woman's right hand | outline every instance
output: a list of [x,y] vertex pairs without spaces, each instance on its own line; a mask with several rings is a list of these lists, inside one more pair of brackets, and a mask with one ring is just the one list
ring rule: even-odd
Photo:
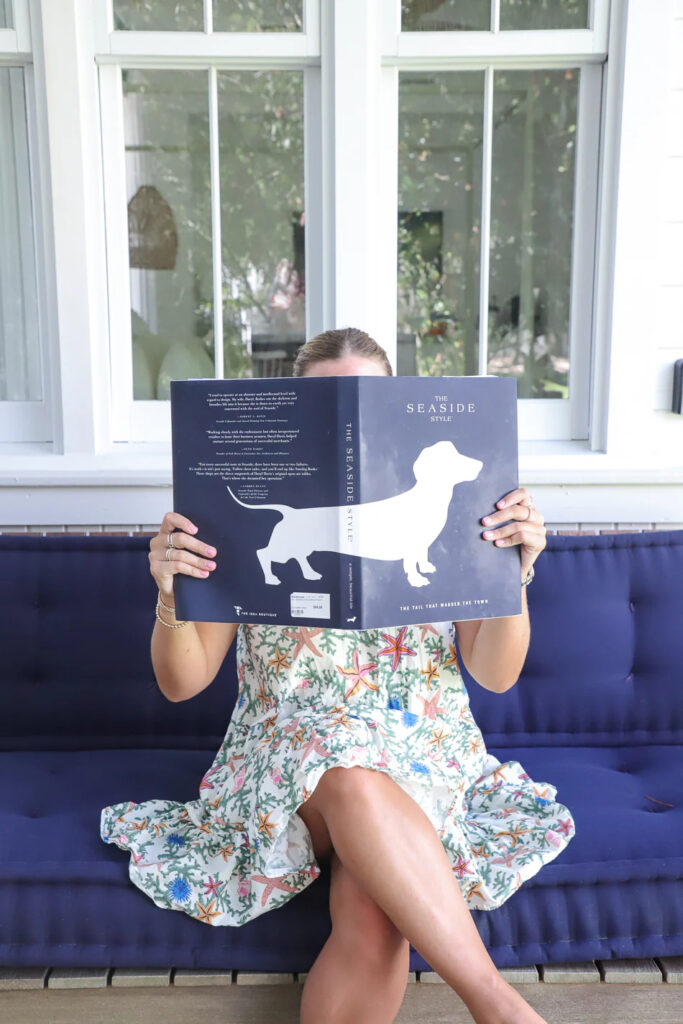
[[[173,599],[173,576],[177,571],[205,579],[215,567],[215,562],[210,559],[216,554],[216,549],[199,540],[195,535],[197,528],[190,520],[176,512],[170,511],[165,514],[158,533],[151,539],[149,555],[150,571],[156,582],[163,599]],[[173,533],[173,547],[169,548],[168,537]],[[168,548],[170,556],[165,555]]]

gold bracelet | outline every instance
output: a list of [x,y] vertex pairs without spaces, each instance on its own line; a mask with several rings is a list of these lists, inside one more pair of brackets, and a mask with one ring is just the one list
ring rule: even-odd
[[175,606],[167,606],[161,598],[160,592],[158,592],[159,596],[158,597],[158,601],[163,609],[171,612],[175,612]]
[[162,624],[168,628],[174,629],[183,627],[187,624],[189,620],[183,620],[173,624],[168,623],[160,616],[159,611],[159,601],[158,599],[155,609],[156,617]]

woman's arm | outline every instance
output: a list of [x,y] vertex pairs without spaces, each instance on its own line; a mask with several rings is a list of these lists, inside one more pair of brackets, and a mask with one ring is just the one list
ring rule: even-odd
[[474,679],[485,688],[494,692],[505,692],[517,682],[526,658],[530,637],[530,627],[526,587],[522,587],[522,610],[520,614],[511,616],[454,622],[460,651],[467,670]]
[[[172,702],[188,700],[209,686],[216,676],[236,634],[239,623],[200,622],[189,622],[181,629],[168,629],[156,620],[151,640],[151,658],[157,682],[162,693]],[[165,621],[172,624],[176,621],[175,614],[162,609],[161,613]]]
[[167,699],[175,702],[189,699],[207,687],[215,677],[236,634],[238,623],[195,622],[187,620],[181,628],[168,628],[176,623],[173,581],[177,572],[205,579],[215,567],[216,549],[200,540],[196,535],[197,526],[179,513],[166,512],[159,531],[150,541],[149,559],[150,571],[158,586],[160,599],[167,606],[159,610],[159,615],[167,625],[155,620],[151,640],[151,658],[158,686]]

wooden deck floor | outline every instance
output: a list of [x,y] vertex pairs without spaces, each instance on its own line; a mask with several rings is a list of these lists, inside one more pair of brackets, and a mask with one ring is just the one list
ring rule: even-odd
[[[298,1011],[304,975],[187,970],[0,968],[0,1024],[181,1024],[221,1020],[221,1024],[298,1024]],[[683,957],[648,960],[618,960],[500,970],[502,975],[517,987],[527,1001],[551,1024],[683,1024]],[[433,972],[412,973],[396,1024],[472,1024],[471,1016],[458,996]]]

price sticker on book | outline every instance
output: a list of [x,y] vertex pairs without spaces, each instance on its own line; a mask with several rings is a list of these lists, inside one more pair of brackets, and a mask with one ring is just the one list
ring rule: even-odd
[[310,617],[330,619],[330,594],[302,592],[293,592],[290,596],[290,609],[292,617]]

